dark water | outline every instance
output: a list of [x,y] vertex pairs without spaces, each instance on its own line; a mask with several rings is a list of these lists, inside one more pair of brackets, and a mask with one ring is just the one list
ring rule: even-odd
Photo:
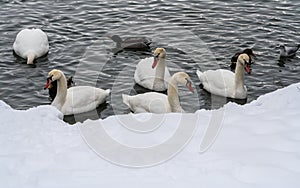
[[[42,90],[48,73],[53,68],[61,69],[68,76],[73,75],[77,85],[88,85],[112,89],[112,94],[107,104],[100,106],[97,111],[103,119],[109,115],[129,113],[128,109],[122,104],[121,94],[141,92],[139,88],[134,85],[133,76],[135,66],[140,59],[151,56],[153,51],[157,47],[164,47],[167,52],[167,63],[171,73],[182,70],[188,73],[192,79],[197,92],[193,95],[184,90],[180,91],[183,108],[190,112],[203,108],[208,109],[220,107],[227,101],[223,98],[211,96],[199,88],[199,81],[195,73],[197,69],[204,70],[222,68],[229,69],[229,61],[233,54],[248,47],[252,47],[257,56],[251,75],[246,75],[245,82],[248,89],[247,104],[261,95],[300,81],[300,62],[299,55],[292,58],[279,61],[279,52],[275,47],[281,43],[293,45],[299,43],[300,17],[300,1],[240,1],[236,0],[228,2],[222,1],[183,1],[177,0],[155,1],[151,0],[143,3],[139,1],[58,1],[7,1],[0,1],[0,39],[1,43],[0,54],[0,98],[16,109],[27,109],[34,106],[45,104],[49,104],[47,91]],[[41,28],[47,33],[50,44],[50,49],[48,55],[37,60],[35,66],[26,66],[26,61],[13,55],[12,47],[16,34],[23,28],[29,27]],[[111,52],[115,44],[107,38],[107,34],[118,34],[122,36],[147,36],[153,40],[150,51],[124,51],[115,55]],[[81,115],[85,117],[89,116],[95,112]]]

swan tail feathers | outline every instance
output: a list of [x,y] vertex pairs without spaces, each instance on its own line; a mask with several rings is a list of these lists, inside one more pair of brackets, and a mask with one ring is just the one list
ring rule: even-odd
[[204,73],[199,70],[197,70],[196,73],[199,78],[203,75],[203,74]]
[[31,52],[27,55],[27,64],[33,64],[34,58],[35,60],[35,54]]
[[107,89],[104,91],[107,96],[111,93],[111,90],[109,89]]
[[130,96],[125,94],[122,94],[123,103],[127,105],[129,108],[130,106]]

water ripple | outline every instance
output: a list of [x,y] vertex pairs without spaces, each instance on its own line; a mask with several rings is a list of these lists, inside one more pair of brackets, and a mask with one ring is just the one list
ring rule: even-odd
[[[157,47],[166,47],[170,69],[172,73],[181,70],[186,71],[191,77],[197,89],[198,97],[191,99],[185,96],[182,97],[183,105],[189,107],[189,103],[196,103],[199,105],[188,110],[194,111],[200,108],[210,109],[212,107],[210,95],[198,88],[199,81],[195,74],[196,69],[209,69],[224,68],[228,69],[230,58],[234,53],[248,47],[254,46],[254,51],[259,55],[253,67],[253,74],[245,76],[249,92],[248,103],[261,95],[300,81],[299,74],[300,61],[297,56],[284,62],[278,61],[278,51],[274,48],[281,43],[294,44],[299,43],[300,16],[300,1],[259,1],[243,2],[235,0],[229,2],[221,1],[198,1],[168,0],[164,1],[152,0],[142,3],[138,1],[123,1],[119,0],[106,2],[93,0],[83,1],[15,1],[2,1],[0,12],[2,18],[0,22],[0,39],[2,43],[0,63],[1,70],[0,79],[0,99],[5,101],[15,108],[20,109],[26,109],[30,107],[49,103],[46,91],[42,90],[48,70],[58,68],[62,70],[69,76],[78,73],[79,67],[83,75],[97,75],[97,87],[112,88],[116,79],[129,80],[119,88],[118,95],[131,89],[133,72],[136,64],[140,59],[151,56],[153,50]],[[34,68],[26,65],[26,61],[13,55],[12,48],[15,37],[19,30],[28,27],[36,27],[41,28],[48,34],[50,45],[49,54],[45,57],[38,59]],[[114,56],[110,51],[115,44],[103,36],[109,33],[125,36],[139,35],[151,37],[153,41],[150,51],[143,52],[125,51]],[[119,113],[128,113],[121,100],[107,106],[101,113],[101,117],[106,117],[113,114],[113,105],[122,107]],[[78,83],[91,84],[94,78],[77,75],[74,80]],[[105,64],[100,71],[91,72],[91,68],[105,62]],[[130,73],[123,75],[118,74],[126,68]],[[108,49],[103,51],[103,40]],[[108,57],[103,60],[99,57]]]

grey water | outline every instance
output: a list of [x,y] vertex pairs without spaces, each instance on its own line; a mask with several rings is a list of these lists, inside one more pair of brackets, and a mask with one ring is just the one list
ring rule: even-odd
[[[4,101],[16,109],[27,109],[35,106],[50,104],[47,91],[43,89],[49,71],[55,68],[61,70],[68,76],[73,76],[77,85],[89,85],[107,89],[113,89],[107,103],[100,106],[96,112],[86,113],[75,117],[71,116],[64,119],[70,123],[87,118],[105,118],[112,115],[129,113],[128,109],[122,102],[121,93],[134,94],[146,91],[134,84],[133,76],[136,64],[143,58],[151,57],[156,47],[164,47],[167,52],[167,65],[172,73],[179,71],[184,71],[190,75],[195,88],[195,94],[190,93],[184,87],[180,87],[181,102],[184,109],[189,112],[193,112],[199,109],[212,109],[222,107],[228,100],[221,97],[212,96],[199,87],[200,83],[196,75],[196,69],[204,70],[221,68],[230,70],[230,57],[243,49],[251,47],[257,56],[252,68],[252,74],[245,76],[245,83],[248,89],[248,97],[246,101],[235,101],[241,104],[248,103],[267,93],[300,81],[300,52],[294,57],[286,59],[279,59],[279,51],[275,48],[280,44],[287,44],[294,45],[300,43],[299,35],[300,27],[300,1],[293,0],[279,1],[240,1],[236,0],[226,1],[197,1],[170,0],[124,1],[119,0],[109,1],[87,0],[66,1],[54,0],[33,1],[26,0],[1,0],[0,5],[0,40],[1,44],[0,53],[0,100]],[[42,28],[48,35],[50,47],[49,53],[44,57],[37,59],[34,66],[27,65],[25,60],[14,55],[12,47],[16,35],[22,28]],[[113,53],[114,43],[106,36],[116,34],[123,36],[145,36],[152,39],[151,49],[144,51],[123,51],[117,54]]]

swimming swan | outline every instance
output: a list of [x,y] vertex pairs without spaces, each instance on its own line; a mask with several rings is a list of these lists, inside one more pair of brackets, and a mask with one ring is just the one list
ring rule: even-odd
[[249,75],[251,72],[251,64],[249,63],[250,59],[248,55],[246,54],[241,54],[238,58],[236,68],[234,73],[228,70],[221,69],[215,70],[210,70],[203,72],[197,70],[197,74],[204,88],[204,89],[213,94],[230,98],[240,99],[244,99],[247,98],[247,89],[245,85],[244,84],[244,69]]
[[59,110],[65,115],[77,114],[93,110],[99,105],[105,102],[108,95],[109,95],[110,91],[109,89],[105,90],[99,88],[88,86],[75,86],[67,89],[67,81],[65,76],[63,72],[54,68],[53,70],[48,73],[47,83],[44,88],[45,89],[49,87],[53,81],[57,81],[57,94],[51,105],[56,107]]
[[191,92],[195,92],[194,91],[191,84],[190,78],[186,73],[182,72],[178,72],[173,75],[169,84],[168,89],[168,95],[156,92],[148,92],[143,94],[139,94],[134,96],[130,96],[125,94],[122,95],[123,101],[134,113],[140,113],[144,112],[159,113],[182,112],[184,112],[180,104],[178,93],[178,84],[184,84]]
[[164,48],[157,48],[154,52],[154,57],[150,58],[147,58],[143,59],[137,64],[134,76],[135,82],[139,85],[145,88],[155,91],[165,91],[168,87],[168,83],[171,78],[170,74],[167,68],[166,67],[166,52]]
[[14,52],[19,56],[25,59],[27,59],[27,64],[33,64],[34,59],[38,58],[45,55],[48,52],[49,48],[48,38],[46,34],[40,29],[22,29],[17,35],[15,41],[13,45]]

